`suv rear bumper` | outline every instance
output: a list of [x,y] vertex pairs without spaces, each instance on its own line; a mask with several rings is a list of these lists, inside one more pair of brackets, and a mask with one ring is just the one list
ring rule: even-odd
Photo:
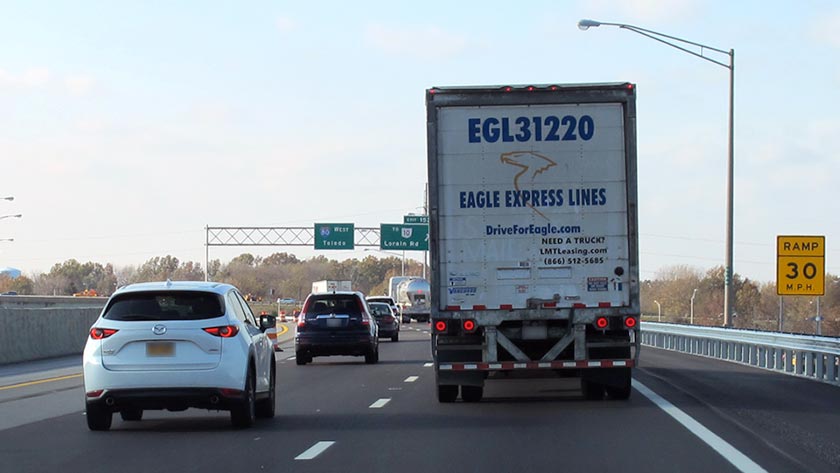
[[297,352],[305,353],[314,356],[346,355],[355,356],[359,356],[367,354],[375,348],[375,342],[368,333],[356,334],[337,334],[312,332],[310,333],[297,333],[295,341],[295,348]]
[[391,324],[381,324],[379,327],[379,336],[382,338],[386,338],[391,337],[395,335],[399,332],[399,326],[396,322]]
[[177,411],[189,408],[198,408],[214,410],[228,410],[245,402],[245,395],[243,391],[214,388],[145,388],[143,389],[128,389],[106,390],[98,398],[86,398],[87,405],[109,410],[115,412],[125,409],[136,408],[147,410],[170,410]]

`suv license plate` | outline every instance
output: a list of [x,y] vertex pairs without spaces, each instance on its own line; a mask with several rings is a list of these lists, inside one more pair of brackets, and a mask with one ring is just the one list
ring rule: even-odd
[[146,352],[147,356],[152,357],[167,357],[174,356],[175,350],[175,344],[172,342],[148,342],[146,345]]

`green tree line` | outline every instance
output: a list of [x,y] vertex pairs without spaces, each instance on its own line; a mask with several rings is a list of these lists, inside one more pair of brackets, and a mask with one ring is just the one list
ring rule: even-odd
[[[369,294],[387,294],[389,277],[401,275],[403,261],[397,257],[378,258],[374,256],[339,261],[320,256],[300,261],[295,255],[287,253],[275,253],[266,257],[255,256],[249,253],[243,253],[226,264],[214,259],[209,262],[209,278],[213,281],[233,284],[245,294],[268,301],[278,298],[291,298],[302,300],[310,291],[312,282],[325,279],[338,280],[350,280],[354,289]],[[22,295],[72,295],[87,290],[94,290],[99,295],[109,295],[121,286],[138,282],[174,280],[205,280],[204,268],[199,262],[181,261],[176,257],[168,255],[163,257],[155,257],[138,266],[116,267],[112,265],[91,262],[81,263],[74,259],[56,264],[46,273],[12,279],[6,276],[0,276],[0,292],[14,291]],[[406,259],[406,275],[422,275],[422,263]]]
[[[310,291],[312,282],[325,279],[350,280],[354,289],[369,294],[387,294],[389,277],[401,275],[402,260],[397,257],[378,258],[374,256],[340,261],[318,256],[304,261],[289,253],[275,253],[266,257],[243,253],[224,265],[218,260],[209,261],[210,280],[234,284],[244,293],[268,302],[281,298],[303,299]],[[91,262],[81,263],[73,259],[55,265],[46,273],[12,279],[0,275],[0,292],[14,291],[19,294],[56,295],[71,295],[87,289],[94,290],[100,295],[110,295],[117,287],[136,282],[174,280],[204,280],[204,269],[200,263],[184,261],[168,255],[150,259],[141,265],[116,268],[112,265]],[[691,319],[691,298],[694,293],[693,324],[719,326],[723,324],[724,267],[716,267],[704,272],[690,266],[674,266],[659,270],[654,279],[641,281],[641,309],[646,320],[655,321],[661,316],[662,322],[689,323]],[[775,283],[761,283],[735,274],[733,281],[735,296],[734,327],[764,330],[779,330],[781,315],[783,331],[801,333],[815,333],[817,309],[816,297],[777,296]],[[840,336],[840,276],[826,274],[825,296],[821,297],[822,331],[824,335]],[[422,275],[422,263],[406,259],[406,275]]]
[[[654,279],[643,281],[641,285],[641,308],[646,320],[657,321],[661,310],[662,322],[689,323],[691,318],[691,298],[694,293],[694,324],[713,326],[723,325],[724,270],[722,266],[712,268],[705,272],[689,266],[672,266],[659,271]],[[735,295],[733,326],[737,328],[777,331],[780,326],[780,317],[783,331],[814,334],[816,329],[817,297],[793,296],[778,296],[774,282],[759,282],[744,278],[736,273],[733,279],[733,288]],[[840,335],[840,276],[826,274],[825,294],[820,300],[823,320],[821,330],[823,335]]]

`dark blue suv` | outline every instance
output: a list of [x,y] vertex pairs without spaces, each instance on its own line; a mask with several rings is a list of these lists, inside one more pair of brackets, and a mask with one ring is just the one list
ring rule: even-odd
[[311,293],[307,298],[298,319],[295,341],[296,363],[300,366],[312,361],[315,356],[333,356],[337,355],[364,356],[367,364],[377,363],[379,359],[378,325],[371,315],[363,294],[358,292]]

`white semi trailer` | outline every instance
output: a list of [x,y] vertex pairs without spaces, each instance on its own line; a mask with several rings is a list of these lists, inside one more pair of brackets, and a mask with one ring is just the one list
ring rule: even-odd
[[352,289],[351,281],[347,280],[322,280],[313,282],[311,292],[314,293],[320,293],[342,291],[351,291]]
[[639,352],[639,305],[635,86],[630,83],[432,88],[426,92],[427,114],[431,275],[434,282],[431,311],[437,392],[439,402],[468,401],[480,401],[486,379],[562,375],[580,377],[584,397],[591,399],[611,398],[626,399],[631,395],[631,369],[637,364]]

